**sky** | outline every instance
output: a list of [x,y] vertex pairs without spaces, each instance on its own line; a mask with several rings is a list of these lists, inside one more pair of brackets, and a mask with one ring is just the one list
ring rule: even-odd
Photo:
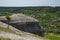
[[0,0],[0,6],[60,6],[60,0]]

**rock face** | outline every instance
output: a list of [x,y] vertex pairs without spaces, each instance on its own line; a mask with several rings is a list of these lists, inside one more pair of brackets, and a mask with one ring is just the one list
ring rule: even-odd
[[[44,34],[44,28],[43,30],[40,26],[39,28],[39,21],[38,20],[25,15],[21,14],[13,14],[11,17],[11,22],[10,20],[9,24],[18,29],[23,31],[32,33],[37,34],[41,36],[45,35]],[[1,21],[8,24],[6,19],[4,15],[3,17],[0,17],[0,21]]]

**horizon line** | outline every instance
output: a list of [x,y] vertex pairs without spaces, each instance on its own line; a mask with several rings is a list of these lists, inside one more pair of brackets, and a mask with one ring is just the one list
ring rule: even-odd
[[1,7],[60,7],[60,6],[0,6]]

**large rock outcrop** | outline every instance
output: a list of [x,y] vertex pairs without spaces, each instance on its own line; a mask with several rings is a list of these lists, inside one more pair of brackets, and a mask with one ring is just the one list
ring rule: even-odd
[[[32,33],[37,34],[41,36],[45,35],[44,34],[44,29],[42,29],[39,25],[39,21],[38,20],[28,16],[21,14],[13,14],[11,17],[11,22],[10,20],[9,24],[18,29],[23,31]],[[1,21],[8,24],[7,19],[6,20],[5,16],[1,16],[3,17],[0,17],[0,21]]]

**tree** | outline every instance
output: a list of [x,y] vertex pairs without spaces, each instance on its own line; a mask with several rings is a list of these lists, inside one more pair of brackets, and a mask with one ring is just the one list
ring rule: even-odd
[[9,22],[11,21],[11,17],[8,15],[6,15],[6,17],[8,25],[8,30],[9,28]]

